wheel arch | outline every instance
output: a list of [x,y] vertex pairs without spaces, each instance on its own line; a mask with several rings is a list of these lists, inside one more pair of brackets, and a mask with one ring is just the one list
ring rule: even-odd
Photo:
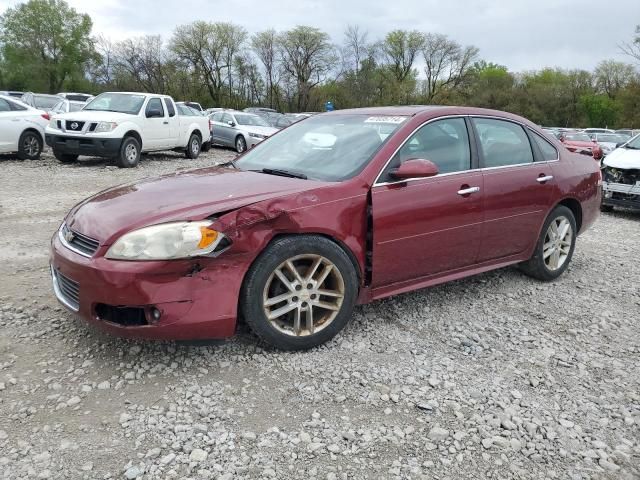
[[566,197],[555,204],[551,210],[552,211],[558,206],[564,206],[570,209],[574,216],[576,222],[577,234],[581,232],[583,217],[582,205],[578,200],[572,197]]
[[132,137],[136,139],[139,142],[141,151],[143,150],[143,143],[142,138],[139,132],[135,130],[129,130],[122,136],[122,141],[124,141],[124,139],[128,137]]
[[37,128],[33,127],[26,127],[21,133],[19,138],[26,133],[31,132],[36,133],[40,139],[44,147],[44,143],[45,139],[44,136]]

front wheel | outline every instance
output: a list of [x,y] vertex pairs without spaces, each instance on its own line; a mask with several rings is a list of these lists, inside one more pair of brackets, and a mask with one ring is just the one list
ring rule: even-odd
[[201,142],[200,138],[197,134],[193,133],[190,137],[186,149],[186,157],[189,159],[197,159],[200,153],[201,149]]
[[574,252],[577,233],[577,227],[573,212],[565,206],[557,206],[548,216],[543,226],[542,231],[535,248],[533,256],[526,262],[522,263],[520,267],[525,274],[542,281],[550,281],[559,277],[568,267]]
[[246,151],[247,147],[246,141],[242,135],[240,135],[236,138],[235,145],[237,153],[242,153]]
[[126,137],[122,143],[116,161],[119,168],[132,168],[138,165],[141,153],[141,146],[137,139],[133,137]]
[[282,238],[275,241],[258,257],[249,271],[243,285],[240,301],[241,314],[254,333],[267,343],[282,350],[303,350],[315,347],[328,341],[344,328],[351,317],[358,291],[358,278],[353,264],[346,253],[335,243],[323,237],[312,236]]
[[54,149],[53,152],[55,158],[62,163],[63,163],[67,164],[76,162],[78,158],[78,155],[72,154],[66,154]]
[[27,131],[22,133],[19,139],[18,152],[18,158],[22,160],[36,160],[40,157],[43,147],[42,139],[39,134],[33,131]]

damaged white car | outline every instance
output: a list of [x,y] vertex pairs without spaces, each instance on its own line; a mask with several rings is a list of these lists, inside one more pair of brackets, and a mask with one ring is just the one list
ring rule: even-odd
[[615,206],[640,210],[640,134],[616,149],[607,156],[602,163],[603,188],[602,205],[602,211],[611,211]]

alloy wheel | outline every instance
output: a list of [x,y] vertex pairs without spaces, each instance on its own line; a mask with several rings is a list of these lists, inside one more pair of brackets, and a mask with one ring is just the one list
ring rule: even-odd
[[125,153],[126,159],[130,162],[135,162],[137,158],[137,149],[135,145],[131,143],[130,144],[126,146]]
[[193,155],[197,155],[199,151],[200,147],[199,143],[197,138],[194,138],[191,143],[191,150]]
[[345,284],[341,273],[331,261],[321,255],[309,254],[293,257],[280,264],[269,277],[265,285],[263,295],[263,310],[271,325],[279,331],[291,336],[308,336],[316,333],[330,325],[335,319],[341,309],[345,294]]
[[543,258],[546,266],[550,271],[555,271],[561,268],[568,259],[571,249],[573,237],[573,230],[571,224],[567,218],[563,216],[559,216],[552,221],[547,230],[543,247]]
[[32,157],[36,156],[39,152],[39,143],[37,138],[33,135],[27,135],[23,142],[23,149],[28,156]]

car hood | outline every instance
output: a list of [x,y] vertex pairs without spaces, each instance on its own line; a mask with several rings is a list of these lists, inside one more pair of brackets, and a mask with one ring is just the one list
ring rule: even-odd
[[319,182],[283,177],[219,167],[212,167],[158,177],[108,189],[85,200],[71,210],[66,220],[71,229],[95,239],[107,245],[128,231],[150,225],[172,221],[197,220],[272,198],[319,187]]
[[137,116],[134,115],[123,113],[99,111],[89,111],[81,110],[81,111],[59,114],[55,114],[55,119],[82,121],[91,121],[98,122],[102,121],[107,122],[119,122],[129,120]]
[[612,168],[627,169],[640,169],[640,150],[636,150],[625,148],[617,148],[603,160],[603,164]]
[[241,128],[247,132],[250,133],[255,133],[268,136],[272,135],[279,130],[276,128],[264,126],[254,126],[250,125],[248,126],[242,126]]

